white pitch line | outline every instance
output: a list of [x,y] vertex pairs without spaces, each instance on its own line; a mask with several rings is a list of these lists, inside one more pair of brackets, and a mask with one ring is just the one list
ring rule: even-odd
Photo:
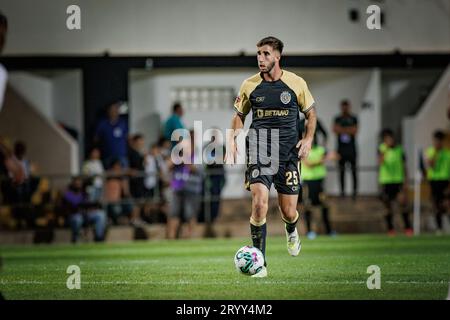
[[[221,285],[240,284],[245,282],[239,281],[217,281],[213,282],[203,281],[179,280],[181,281],[82,281],[81,284],[94,285]],[[265,284],[299,285],[325,284],[332,285],[348,285],[365,284],[367,281],[277,281],[263,280],[258,283]],[[65,282],[48,281],[28,280],[11,281],[7,280],[1,280],[0,285],[47,285],[51,284],[54,285],[61,284],[65,285]],[[422,285],[441,285],[449,282],[444,281],[385,281],[386,284]]]

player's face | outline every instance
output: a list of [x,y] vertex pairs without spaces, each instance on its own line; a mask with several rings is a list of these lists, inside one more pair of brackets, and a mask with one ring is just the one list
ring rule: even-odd
[[259,47],[257,49],[257,56],[258,64],[260,71],[264,73],[268,73],[272,70],[276,63],[278,63],[280,59],[280,54],[277,50],[273,50],[272,46],[267,45],[263,45],[265,46]]

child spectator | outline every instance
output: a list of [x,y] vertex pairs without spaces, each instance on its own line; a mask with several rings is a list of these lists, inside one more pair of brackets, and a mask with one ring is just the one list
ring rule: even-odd
[[91,203],[89,202],[83,189],[83,182],[81,177],[74,177],[63,195],[63,206],[69,215],[69,222],[72,233],[72,242],[74,243],[78,241],[80,232],[83,225],[90,224],[94,224],[94,229],[95,241],[103,241],[106,227],[106,216],[104,212],[97,203]]
[[98,148],[94,148],[89,152],[89,157],[84,163],[82,168],[82,172],[88,179],[87,187],[86,190],[90,201],[101,201],[103,190],[103,181],[104,169],[101,159],[100,151]]
[[178,232],[181,220],[187,222],[188,228],[187,227],[186,237],[191,237],[193,229],[197,221],[197,216],[200,208],[204,174],[204,170],[202,165],[194,164],[194,155],[196,151],[193,132],[191,130],[190,135],[190,141],[189,146],[184,147],[183,152],[187,152],[185,159],[190,159],[189,163],[182,163],[173,167],[173,177],[171,183],[172,195],[172,201],[170,201],[170,207],[167,228],[167,235],[169,239],[173,239],[177,237]]

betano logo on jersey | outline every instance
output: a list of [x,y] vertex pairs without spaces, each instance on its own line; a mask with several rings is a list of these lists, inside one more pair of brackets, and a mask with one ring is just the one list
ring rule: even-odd
[[289,110],[287,109],[271,109],[267,110],[263,109],[257,109],[256,112],[257,118],[270,117],[281,117],[288,116],[289,112]]

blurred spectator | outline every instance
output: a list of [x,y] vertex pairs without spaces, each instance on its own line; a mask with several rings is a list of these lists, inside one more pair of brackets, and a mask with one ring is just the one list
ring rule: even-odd
[[163,158],[166,160],[170,161],[171,153],[171,147],[172,145],[170,140],[166,140],[164,137],[160,137],[160,138],[158,141],[158,146],[159,152],[162,158]]
[[120,103],[114,103],[107,108],[107,118],[101,120],[97,127],[94,140],[100,146],[104,168],[109,169],[114,159],[119,159],[123,167],[128,167],[128,159],[127,155],[128,141],[128,124],[124,119],[120,118],[119,107],[120,109]]
[[160,162],[163,161],[161,157],[158,145],[156,143],[151,146],[150,152],[145,156],[144,165],[145,169],[145,179],[144,184],[147,197],[154,197],[156,189],[158,186],[159,174],[159,170]]
[[381,134],[382,138],[382,142],[379,146],[378,150],[379,174],[379,182],[382,188],[382,199],[387,211],[385,216],[389,235],[395,235],[393,219],[393,211],[392,202],[395,201],[400,205],[402,212],[402,216],[406,235],[410,237],[413,233],[409,219],[408,196],[408,178],[406,166],[406,160],[404,151],[402,147],[396,143],[392,129],[384,129]]
[[358,129],[358,118],[351,113],[351,106],[349,100],[343,100],[341,103],[341,114],[334,118],[334,131],[337,136],[338,153],[340,157],[339,160],[340,184],[341,188],[341,196],[345,197],[345,172],[347,163],[350,165],[353,179],[353,198],[355,198],[357,194],[358,185],[357,168],[356,164],[357,160],[356,137]]
[[78,242],[81,229],[85,225],[90,224],[94,225],[94,236],[95,241],[103,241],[104,239],[106,227],[106,216],[104,212],[97,203],[91,203],[88,201],[83,189],[83,181],[81,177],[74,177],[63,195],[63,206],[66,210],[66,212],[69,216],[68,219],[72,233],[72,243]]
[[[317,144],[322,146],[326,148],[327,147],[328,137],[328,133],[323,124],[321,120],[320,122],[320,119],[317,119],[316,136]],[[318,139],[319,133],[322,137],[322,141],[320,142]]]
[[303,192],[299,196],[299,204],[304,203],[305,208],[304,212],[307,230],[307,238],[312,239],[316,238],[316,233],[312,228],[312,211],[313,207],[320,207],[322,218],[324,228],[327,235],[333,235],[336,233],[332,230],[329,218],[329,207],[326,198],[326,194],[324,188],[324,183],[327,173],[325,162],[332,159],[333,153],[327,153],[325,147],[318,144],[317,134],[315,136],[313,142],[312,148],[307,158],[301,164],[301,175],[303,183]]
[[11,186],[23,183],[25,179],[25,172],[23,167],[14,155],[13,152],[5,139],[0,136],[0,184],[4,202],[10,202],[11,200],[10,196]]
[[[326,148],[328,140],[328,133],[325,127],[318,117],[317,121],[317,125],[316,128],[315,137],[317,144],[322,146]],[[300,122],[300,127],[299,131],[303,137],[303,135],[305,130],[305,118],[301,118],[303,119]],[[322,141],[318,141],[319,133],[322,137]]]
[[159,221],[166,221],[170,210],[168,201],[171,197],[171,190],[170,186],[171,180],[171,174],[170,170],[173,164],[171,158],[171,145],[170,141],[160,138],[157,144],[157,148],[153,149],[157,152],[154,155],[158,172],[157,191],[155,195],[158,201],[158,211]]
[[129,181],[130,189],[131,196],[136,199],[143,199],[146,195],[144,181],[144,171],[145,167],[144,158],[146,153],[145,148],[145,144],[144,137],[140,134],[136,134],[131,137],[130,142],[130,147],[128,152],[129,166],[129,171],[131,176]]
[[24,174],[24,180],[20,183],[11,185],[11,201],[13,205],[13,217],[16,219],[18,228],[34,227],[35,217],[33,208],[31,206],[31,197],[37,187],[39,179],[31,177],[31,164],[26,157],[26,147],[25,143],[21,141],[17,141],[14,146],[14,156],[21,167]]
[[50,181],[46,178],[40,178],[36,179],[37,185],[35,190],[31,197],[31,202],[33,209],[36,213],[36,217],[45,219],[47,225],[51,227],[57,225],[57,217],[65,218],[59,212],[55,212],[55,200],[56,196],[52,190],[50,185]]
[[[4,44],[5,46],[8,24],[7,19],[5,15],[0,11],[0,54],[3,52]],[[6,70],[2,64],[0,62],[0,112],[3,106],[4,97],[6,86],[8,75]]]
[[[7,185],[11,168],[11,163],[10,156],[11,158],[11,153],[5,145],[2,137],[0,137],[0,183],[2,194],[2,201],[5,201],[5,197],[6,189]],[[0,62],[0,112],[3,106],[4,97],[8,75],[6,70]],[[0,55],[2,52],[6,41],[7,27],[7,19],[5,15],[0,11]],[[17,163],[15,168],[18,168]]]
[[101,201],[103,190],[103,181],[104,169],[103,165],[101,161],[101,156],[99,148],[94,148],[89,152],[89,157],[83,164],[82,168],[82,172],[88,179],[86,190],[88,197],[90,201]]
[[159,205],[153,201],[156,195],[156,191],[158,191],[158,169],[157,164],[156,157],[158,153],[158,147],[156,143],[151,146],[149,153],[146,154],[144,160],[144,169],[145,173],[144,182],[144,195],[146,199],[143,207],[142,214],[144,221],[149,222],[149,223],[154,222],[152,212],[157,211],[154,209],[158,209]]
[[447,212],[446,203],[446,199],[448,196],[450,177],[450,150],[444,146],[445,133],[439,130],[433,133],[433,145],[427,149],[425,154],[426,162],[427,179],[430,183],[432,199],[436,214],[437,234],[441,234],[443,229],[442,220],[443,215]]
[[180,129],[184,129],[185,127],[181,119],[184,113],[181,104],[177,102],[173,106],[172,114],[166,121],[164,127],[164,137],[167,141],[171,141],[172,146],[177,145],[175,144],[179,141],[178,140],[177,138],[176,141],[172,141],[172,134],[175,130]]
[[139,217],[139,208],[134,206],[133,205],[129,188],[129,180],[122,167],[120,159],[113,160],[111,169],[108,172],[105,185],[105,200],[107,204],[107,211],[108,215],[116,226],[119,222],[119,217],[125,216],[129,218],[131,225],[136,226],[143,224],[143,222]]
[[[210,142],[205,150],[205,155],[207,164],[206,167],[206,171],[205,188],[211,200],[206,205],[208,206],[210,217],[207,217],[208,212],[204,212],[204,221],[212,223],[218,218],[221,199],[221,194],[226,182],[225,171],[223,162],[223,158],[225,154],[225,147],[222,141],[216,140],[216,135],[212,134]],[[217,149],[220,149],[220,154],[216,154]]]
[[200,208],[204,174],[203,165],[194,164],[194,157],[199,156],[195,147],[194,136],[192,130],[189,139],[185,139],[181,142],[185,144],[183,151],[187,152],[186,158],[191,160],[189,163],[182,163],[173,167],[173,175],[171,183],[171,195],[169,215],[167,226],[167,235],[169,239],[173,239],[177,237],[181,221],[187,222],[187,228],[186,237],[191,237],[193,229],[197,221],[197,216]]

